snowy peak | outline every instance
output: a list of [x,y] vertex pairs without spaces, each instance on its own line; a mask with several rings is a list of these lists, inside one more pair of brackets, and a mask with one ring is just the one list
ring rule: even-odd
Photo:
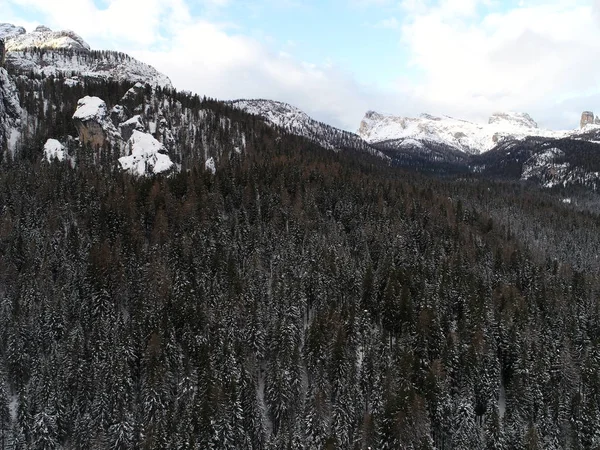
[[71,31],[53,31],[43,25],[28,34],[23,28],[8,24],[0,24],[0,39],[4,39],[6,54],[6,66],[11,73],[26,76],[32,73],[36,75],[73,77],[65,81],[72,84],[79,84],[86,79],[105,80],[148,84],[171,89],[172,84],[169,78],[150,66],[122,53],[110,51],[92,51],[87,43],[78,35]]
[[59,49],[68,49],[82,51],[86,52],[90,50],[90,46],[79,36],[75,33],[71,31],[54,31],[44,26],[38,26],[33,32],[27,33],[21,31],[25,31],[22,27],[18,27],[8,24],[2,24],[0,27],[0,37],[6,39],[6,51],[19,51],[33,48],[54,50]]
[[287,103],[269,100],[258,99],[256,100],[237,100],[229,102],[231,106],[262,118],[269,124],[283,129],[291,134],[304,137],[327,149],[334,150],[347,148],[365,152],[383,159],[388,160],[390,159],[378,150],[372,147],[357,135],[333,127],[313,119],[307,114],[298,108]]
[[493,125],[497,125],[503,127],[509,127],[530,128],[537,129],[539,125],[532,119],[530,115],[526,113],[506,112],[497,112],[492,115],[489,120],[487,124]]
[[312,120],[308,115],[299,109],[287,103],[269,100],[257,99],[259,100],[235,100],[230,103],[235,108],[240,109],[250,114],[258,115],[262,117],[272,124],[284,128],[297,128],[305,125]]
[[152,175],[166,172],[172,169],[174,165],[162,144],[149,134],[134,130],[127,144],[129,156],[120,157],[119,162],[123,170],[127,171],[134,175],[139,176]]
[[10,38],[13,38],[26,33],[25,28],[6,23],[0,23],[0,39],[6,40]]
[[528,136],[559,137],[565,136],[565,132],[556,132],[538,128],[537,124],[528,114],[509,112],[496,113],[492,115],[487,124],[479,124],[446,116],[440,117],[424,114],[416,118],[394,116],[381,114],[374,111],[368,111],[363,119],[357,133],[368,142],[373,144],[395,142],[401,146],[407,143],[423,145],[430,144],[441,145],[470,154],[478,154],[492,149],[500,142],[506,139],[523,139]]

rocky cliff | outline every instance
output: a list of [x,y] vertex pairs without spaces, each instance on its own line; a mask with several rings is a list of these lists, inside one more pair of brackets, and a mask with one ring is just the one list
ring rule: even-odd
[[581,116],[580,124],[580,128],[584,128],[587,125],[594,124],[595,122],[595,117],[593,112],[589,111],[584,111]]

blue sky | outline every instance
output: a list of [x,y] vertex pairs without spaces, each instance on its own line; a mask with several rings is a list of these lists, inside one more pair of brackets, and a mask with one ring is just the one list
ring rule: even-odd
[[158,68],[172,79],[176,87],[219,98],[270,98],[293,103],[318,119],[355,131],[367,109],[409,116],[425,112],[483,122],[495,111],[508,110],[529,112],[541,125],[553,128],[574,128],[583,109],[600,109],[600,64],[600,0],[289,0],[3,0],[3,21],[24,25],[28,30],[40,23],[55,29],[70,29],[81,35],[92,47],[122,50]]

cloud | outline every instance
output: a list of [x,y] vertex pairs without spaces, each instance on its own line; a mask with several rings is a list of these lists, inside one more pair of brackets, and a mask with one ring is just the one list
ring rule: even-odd
[[[328,59],[319,64],[297,60],[289,50],[294,47],[283,42],[284,49],[271,48],[250,36],[239,33],[239,28],[227,23],[218,23],[193,16],[184,0],[112,0],[104,7],[99,7],[90,0],[71,1],[57,0],[50,3],[46,0],[8,0],[18,6],[31,8],[41,13],[44,23],[56,29],[72,29],[83,36],[94,48],[111,48],[125,52],[152,65],[170,77],[176,87],[218,99],[265,98],[288,102],[302,109],[317,119],[348,130],[356,130],[365,111],[377,106],[393,111],[400,97],[359,84],[352,75],[334,64]],[[224,0],[208,0],[203,3],[209,8]]]
[[[402,43],[409,49],[411,69],[420,74],[420,80],[414,84],[413,95],[419,102],[436,104],[439,111],[473,119],[481,119],[497,109],[525,110],[536,114],[543,124],[558,127],[574,127],[576,123],[566,123],[565,116],[572,117],[576,111],[558,112],[555,107],[568,105],[579,110],[593,108],[594,104],[586,104],[587,93],[591,94],[599,91],[600,60],[594,57],[600,52],[600,29],[588,2],[571,2],[537,3],[504,11],[489,11],[480,17],[476,17],[481,1],[445,0],[432,7],[415,12],[402,27]],[[578,99],[575,103],[568,99]]]
[[170,75],[176,86],[195,91],[202,95],[223,99],[252,98],[266,98],[285,101],[297,106],[319,119],[340,127],[353,130],[357,129],[362,115],[370,106],[370,99],[384,96],[360,85],[350,75],[328,61],[318,65],[296,60],[287,53],[272,51],[257,41],[246,36],[232,34],[218,25],[205,21],[197,21],[179,29],[172,37],[169,47],[161,51],[136,51],[133,55],[152,64],[160,70]]
[[199,8],[208,14],[192,13],[186,0],[110,0],[99,6],[91,0],[8,0],[8,11],[33,10],[50,27],[72,29],[83,36],[95,48],[110,48],[126,52],[153,65],[173,79],[175,87],[222,99],[247,98],[268,98],[292,103],[318,119],[346,129],[355,130],[366,110],[372,109],[402,115],[414,115],[427,112],[483,121],[497,110],[529,111],[540,124],[557,128],[575,127],[581,110],[596,108],[600,90],[600,60],[594,57],[600,53],[600,0],[528,0],[509,8],[506,2],[493,0],[349,0],[348,6],[356,15],[368,7],[385,9],[390,17],[374,25],[397,32],[397,42],[381,44],[387,55],[371,71],[386,70],[387,59],[405,60],[406,72],[397,74],[396,82],[386,86],[366,86],[357,82],[353,74],[328,60],[321,62],[304,62],[294,55],[302,50],[283,42],[258,40],[243,33],[239,23],[217,23],[213,17],[228,18],[227,14],[213,16],[210,11],[234,5],[230,0],[203,0]]

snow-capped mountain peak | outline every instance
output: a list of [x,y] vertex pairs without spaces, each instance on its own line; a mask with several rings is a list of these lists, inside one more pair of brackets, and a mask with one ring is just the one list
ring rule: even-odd
[[92,51],[89,45],[78,35],[71,31],[53,31],[46,27],[40,26],[33,31],[28,33],[23,28],[8,24],[0,24],[0,39],[4,39],[6,52],[6,65],[12,73],[26,75],[33,73],[37,75],[52,76],[62,75],[70,78],[65,81],[71,84],[77,84],[86,79],[122,81],[146,83],[163,88],[172,88],[172,84],[169,78],[150,66],[122,53],[110,51]]
[[71,31],[53,31],[47,27],[43,26],[39,26],[32,32],[28,33],[21,27],[16,27],[10,24],[0,24],[0,38],[6,39],[6,51],[18,51],[32,48],[47,49],[69,49],[83,51],[90,51],[90,46],[78,35]]
[[368,153],[386,160],[390,159],[378,150],[372,147],[357,135],[331,126],[314,119],[298,108],[287,103],[276,101],[260,99],[254,100],[237,100],[229,102],[231,106],[262,118],[269,124],[283,129],[291,134],[302,136],[325,148],[333,150],[348,148]]
[[492,115],[486,124],[480,124],[446,116],[438,117],[427,114],[423,114],[416,118],[395,116],[383,114],[373,111],[368,111],[360,124],[358,134],[368,142],[373,144],[395,142],[401,146],[406,143],[413,145],[413,143],[443,145],[470,154],[478,154],[492,149],[500,142],[505,139],[523,139],[528,136],[559,137],[565,136],[566,132],[560,132],[542,129],[538,128],[537,124],[527,113],[499,112]]
[[26,29],[22,27],[7,23],[0,23],[0,39],[5,39],[13,38],[26,33]]
[[489,119],[488,124],[492,125],[496,125],[504,127],[511,127],[530,128],[537,129],[539,125],[532,119],[530,115],[526,113],[510,112],[495,112]]

